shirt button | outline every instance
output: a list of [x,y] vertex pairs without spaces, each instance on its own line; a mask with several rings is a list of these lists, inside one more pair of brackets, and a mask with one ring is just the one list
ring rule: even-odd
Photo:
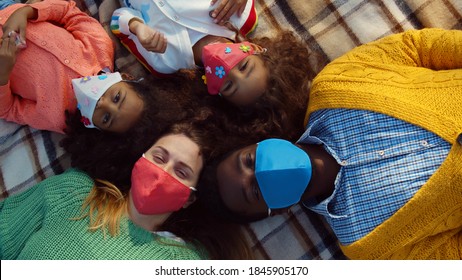
[[347,165],[348,161],[347,163],[347,160],[344,160],[340,162],[340,165],[344,166]]
[[44,46],[48,43],[46,41],[42,41],[41,44],[43,46]]
[[379,153],[378,154],[382,156],[386,153],[382,150],[377,152]]
[[428,146],[428,142],[426,140],[422,140],[421,143],[422,146],[427,147]]
[[462,133],[460,134],[459,134],[457,138],[457,142],[461,145],[462,145]]
[[177,22],[179,19],[180,19],[178,15],[175,15],[174,18]]
[[65,59],[64,62],[65,64],[69,64],[70,61],[67,59]]
[[159,1],[159,6],[163,7],[164,6],[164,2],[163,1]]

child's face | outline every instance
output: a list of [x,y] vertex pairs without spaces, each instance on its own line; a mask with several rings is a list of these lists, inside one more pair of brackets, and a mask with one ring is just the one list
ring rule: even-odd
[[144,107],[144,102],[134,90],[125,82],[119,82],[109,87],[98,101],[92,118],[93,124],[102,130],[118,133],[123,133],[133,127],[140,117]]
[[263,60],[257,55],[250,55],[239,62],[236,66],[231,69],[226,77],[220,90],[221,95],[230,102],[238,106],[247,106],[253,104],[266,90],[269,77],[269,71],[264,64]]

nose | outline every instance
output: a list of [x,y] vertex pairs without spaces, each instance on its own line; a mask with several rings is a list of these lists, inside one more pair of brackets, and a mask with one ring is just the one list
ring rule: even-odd
[[253,185],[256,180],[255,174],[253,170],[249,168],[246,168],[243,173],[241,177],[242,179],[242,183],[243,185],[248,187]]
[[232,80],[233,80],[239,76],[240,73],[241,75],[241,70],[240,72],[237,65],[231,69],[228,73],[228,78]]
[[173,176],[174,174],[174,166],[173,162],[170,161],[168,162],[162,166],[162,169],[169,174]]
[[116,108],[116,104],[115,103],[110,101],[110,98],[106,98],[103,94],[103,96],[101,96],[97,103],[96,108],[104,109],[107,111],[112,111]]

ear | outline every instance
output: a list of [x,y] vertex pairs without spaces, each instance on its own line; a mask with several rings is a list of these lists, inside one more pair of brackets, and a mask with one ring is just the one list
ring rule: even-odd
[[188,199],[185,203],[182,208],[186,208],[190,206],[190,205],[196,201],[196,196],[194,192],[191,192],[191,194]]
[[256,54],[263,53],[265,53],[267,50],[268,49],[264,48],[261,46],[254,43],[250,43],[252,47]]
[[133,76],[127,73],[121,73],[121,76],[123,80],[128,81],[134,81],[135,79]]

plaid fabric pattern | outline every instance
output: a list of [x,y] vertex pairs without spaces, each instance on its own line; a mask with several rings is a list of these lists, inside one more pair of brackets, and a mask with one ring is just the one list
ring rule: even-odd
[[299,142],[306,143],[317,143],[322,142],[329,152],[341,166],[333,195],[319,204],[303,203],[312,210],[324,216],[333,229],[340,242],[345,245],[350,244],[364,236],[390,217],[410,199],[441,165],[451,148],[450,144],[436,135],[421,128],[386,115],[367,111],[337,109],[316,111],[310,118],[306,131]]
[[[448,29],[462,29],[462,1],[456,0],[328,0],[255,0],[259,21],[255,31],[250,36],[271,35],[276,31],[286,29],[294,31],[307,43],[309,49],[314,52],[313,61],[309,62],[316,72],[333,59],[359,45],[382,37],[386,35],[410,29],[418,29],[426,27],[438,27]],[[292,212],[281,216],[270,218],[245,226],[248,239],[258,258],[263,259],[340,259],[344,258],[338,248],[336,239],[327,225],[319,215],[297,206],[292,208]],[[60,173],[69,167],[69,156],[65,154],[59,146],[61,135],[32,129],[26,126],[21,126],[0,120],[0,187],[2,198],[30,187],[49,176]],[[77,6],[100,21],[103,26],[111,37],[110,24],[112,12],[121,5],[114,0],[76,0]],[[143,66],[113,36],[115,45],[115,63],[118,71],[130,73],[137,78],[147,74]]]

